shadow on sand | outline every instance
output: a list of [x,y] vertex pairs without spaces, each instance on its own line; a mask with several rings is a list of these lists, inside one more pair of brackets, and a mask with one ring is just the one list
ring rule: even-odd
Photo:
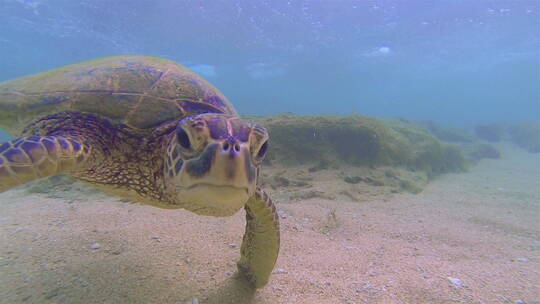
[[226,280],[223,285],[213,292],[207,295],[208,299],[204,302],[206,303],[213,304],[230,303],[247,304],[255,302],[256,289],[255,289],[240,275],[237,272],[234,276]]

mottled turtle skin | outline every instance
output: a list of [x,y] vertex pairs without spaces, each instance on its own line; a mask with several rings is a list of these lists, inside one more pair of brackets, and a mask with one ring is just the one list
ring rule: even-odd
[[279,253],[279,225],[275,207],[266,193],[257,186],[260,167],[268,146],[268,133],[263,127],[240,119],[235,110],[223,94],[199,76],[172,61],[154,57],[134,56],[120,56],[99,59],[68,66],[40,74],[0,83],[0,126],[18,138],[0,145],[0,192],[37,179],[64,173],[115,196],[164,208],[183,208],[202,215],[228,216],[245,207],[247,223],[238,266],[240,272],[256,287],[262,287],[267,283]]

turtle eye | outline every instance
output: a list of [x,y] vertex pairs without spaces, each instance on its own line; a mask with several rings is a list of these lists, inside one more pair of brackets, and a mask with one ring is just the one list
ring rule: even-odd
[[180,128],[177,132],[177,139],[180,145],[185,149],[190,149],[191,147],[191,143],[189,137],[187,133],[184,129]]
[[259,149],[258,154],[257,152],[257,157],[261,159],[262,157],[263,159],[266,154],[268,146],[268,141],[265,141],[261,146]]

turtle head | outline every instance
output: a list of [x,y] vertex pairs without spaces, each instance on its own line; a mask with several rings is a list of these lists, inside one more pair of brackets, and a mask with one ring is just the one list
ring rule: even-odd
[[238,211],[254,193],[256,187],[259,169],[268,147],[268,134],[265,128],[231,115],[211,113],[185,117],[178,124],[168,144],[164,167],[166,190],[173,199],[173,203],[177,203],[181,207],[202,215],[226,216],[231,215]]

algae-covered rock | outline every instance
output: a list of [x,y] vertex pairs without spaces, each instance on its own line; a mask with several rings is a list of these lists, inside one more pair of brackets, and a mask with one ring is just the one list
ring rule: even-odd
[[497,159],[501,158],[501,154],[499,150],[498,150],[493,146],[489,144],[484,143],[480,143],[482,144],[471,145],[468,147],[466,147],[466,152],[468,156],[472,161],[476,162],[482,159]]
[[455,128],[447,127],[433,121],[425,121],[420,123],[422,125],[434,136],[438,139],[442,141],[454,143],[469,143],[475,140],[469,136],[464,130],[460,130]]
[[510,126],[508,129],[511,141],[522,148],[532,153],[540,153],[540,122],[532,122],[516,125]]
[[485,125],[479,125],[475,127],[475,134],[476,134],[478,138],[491,142],[498,142],[501,140],[503,133],[504,129],[502,125],[498,124],[487,124]]
[[[447,172],[457,172],[466,170],[467,166],[466,161],[458,147],[448,145],[441,142],[420,126],[415,124],[396,120],[385,120],[359,116],[313,116],[279,115],[269,117],[248,117],[269,129],[271,141],[268,156],[271,162],[288,166],[311,164],[315,172],[319,167],[338,166],[365,166],[369,167],[386,166],[402,166],[414,171],[418,170],[425,171],[430,177]],[[321,166],[321,162],[326,165]]]
[[467,162],[460,149],[456,146],[443,143],[432,135],[422,127],[416,124],[402,121],[388,120],[381,120],[383,126],[390,129],[396,133],[385,132],[388,136],[383,139],[386,141],[394,142],[394,144],[387,143],[386,146],[396,150],[386,152],[388,157],[383,159],[392,158],[393,161],[386,162],[385,165],[402,165],[413,171],[419,170],[424,171],[431,177],[448,172],[461,172],[467,170]]
[[[337,161],[358,165],[365,165],[379,161],[386,156],[388,148],[384,146],[388,143],[382,140],[380,136],[386,136],[385,132],[390,130],[371,118],[320,116],[309,116],[279,115],[262,118],[254,118],[258,123],[268,128],[271,138],[271,149],[268,155],[270,160],[290,165],[305,164],[335,163]],[[394,141],[391,145],[396,145]]]
[[439,142],[431,142],[423,145],[418,151],[415,157],[411,161],[409,165],[409,169],[414,170],[421,170],[426,172],[430,178],[444,173],[453,172],[461,172],[467,170],[467,162],[460,149],[455,146],[445,145]]

